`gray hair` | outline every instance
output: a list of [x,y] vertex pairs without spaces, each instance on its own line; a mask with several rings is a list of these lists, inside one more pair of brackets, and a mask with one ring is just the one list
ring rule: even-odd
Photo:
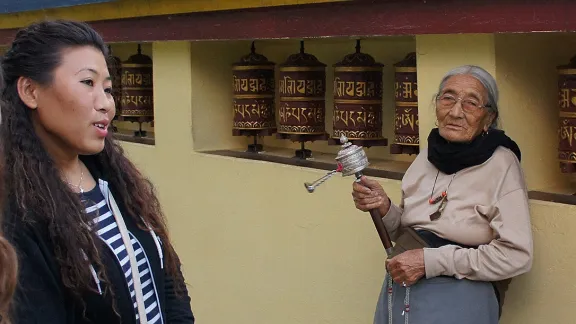
[[462,65],[451,70],[445,75],[440,83],[438,93],[444,88],[446,82],[450,77],[458,75],[470,75],[479,81],[485,88],[488,94],[488,101],[485,108],[496,116],[489,128],[497,128],[499,116],[498,104],[499,92],[496,82],[492,75],[484,69],[478,66],[472,65]]

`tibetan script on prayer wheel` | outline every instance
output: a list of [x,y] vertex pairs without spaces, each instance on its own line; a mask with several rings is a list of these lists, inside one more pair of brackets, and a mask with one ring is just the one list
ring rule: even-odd
[[559,112],[559,129],[558,133],[559,137],[558,155],[561,171],[565,173],[572,173],[576,172],[576,56],[571,59],[569,64],[558,67]]
[[339,138],[342,134],[351,140],[375,140],[382,139],[382,73],[383,64],[376,63],[372,56],[360,52],[360,41],[357,41],[356,52],[347,56],[340,62],[334,65],[334,90],[333,131],[332,138]]
[[418,109],[417,75],[416,62],[416,53],[412,52],[407,55],[403,60],[395,64],[395,111],[394,134],[394,140],[390,150],[391,154],[417,154],[419,151],[419,132]]
[[121,107],[121,111],[120,115],[124,117],[154,117],[153,92],[153,70],[152,59],[148,56],[141,53],[141,45],[138,43],[138,53],[129,57],[122,65],[122,69],[121,84],[122,88]]
[[290,55],[285,63],[280,67],[279,84],[279,92],[280,96],[278,133],[289,134],[317,135],[325,134],[325,95],[326,87],[325,83],[326,77],[325,69],[326,65],[318,61],[316,57],[310,54],[304,52],[303,41],[301,45],[300,53],[296,54]]
[[239,62],[233,64],[233,84],[233,129],[238,130],[263,130],[267,129],[274,130],[276,128],[274,99],[275,95],[275,77],[274,73],[275,63],[270,61],[264,56],[255,52],[254,42],[252,44],[251,53],[241,58]]

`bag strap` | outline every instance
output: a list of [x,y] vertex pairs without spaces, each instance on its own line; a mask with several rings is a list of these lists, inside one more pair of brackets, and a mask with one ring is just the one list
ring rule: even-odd
[[148,324],[147,320],[144,301],[142,291],[139,271],[132,243],[127,230],[124,220],[115,200],[111,193],[109,195],[109,199],[113,214],[116,220],[124,244],[129,258],[133,280],[139,318],[139,322],[142,324]]

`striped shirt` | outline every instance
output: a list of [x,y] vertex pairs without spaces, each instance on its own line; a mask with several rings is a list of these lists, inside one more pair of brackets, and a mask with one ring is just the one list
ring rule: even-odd
[[[97,233],[99,236],[113,252],[117,259],[123,270],[132,300],[137,324],[140,323],[130,264],[128,255],[115,219],[98,185],[95,188],[82,194],[81,198],[86,208],[85,210],[88,218],[93,220],[92,224],[97,226]],[[140,243],[137,238],[128,231],[134,251],[141,283],[148,323],[153,324],[157,323],[162,324],[163,322],[158,296],[148,258]]]

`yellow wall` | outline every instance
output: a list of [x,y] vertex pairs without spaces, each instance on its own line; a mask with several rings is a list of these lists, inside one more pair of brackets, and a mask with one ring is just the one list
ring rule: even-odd
[[574,193],[574,177],[560,173],[557,160],[558,116],[558,91],[556,66],[567,64],[576,53],[576,37],[572,34],[559,34],[530,34],[500,35],[495,36],[496,52],[496,75],[501,91],[501,108],[502,126],[515,137],[523,151],[523,167],[527,170],[526,175],[529,186],[533,189],[570,193]]
[[127,18],[133,17],[172,14],[207,11],[226,10],[272,6],[290,5],[331,2],[348,1],[350,0],[235,0],[196,0],[192,1],[176,0],[119,0],[113,2],[69,7],[26,12],[15,14],[8,14],[0,15],[0,29],[21,27],[38,20],[58,18],[86,21]]
[[[313,194],[308,194],[301,184],[325,173],[319,170],[210,155],[195,151],[201,149],[245,147],[245,139],[230,136],[231,104],[224,83],[230,79],[229,64],[246,51],[246,43],[212,43],[163,42],[154,44],[156,146],[125,143],[128,154],[156,184],[169,221],[170,231],[183,262],[193,301],[193,308],[200,321],[209,323],[370,323],[383,276],[385,255],[368,215],[355,210],[350,198],[352,178],[334,177]],[[423,103],[429,103],[443,74],[456,65],[470,63],[483,65],[498,78],[502,94],[501,109],[505,130],[520,143],[524,155],[523,164],[532,189],[541,185],[540,173],[562,179],[553,157],[543,157],[544,152],[551,155],[556,142],[550,135],[555,129],[555,65],[565,62],[572,54],[569,48],[561,49],[554,55],[546,54],[576,39],[565,35],[477,35],[455,36],[430,35],[415,37],[419,66],[420,115],[427,128],[434,124],[433,109]],[[576,233],[576,207],[532,200],[531,207],[535,248],[535,261],[531,272],[514,280],[507,298],[502,324],[571,323],[573,316],[569,306],[576,301],[576,287],[570,284],[576,268],[569,241]],[[399,199],[400,181],[378,179],[395,202]],[[525,128],[536,124],[544,128],[541,132]],[[383,56],[383,47],[375,47],[373,51]],[[269,43],[269,51],[284,51]],[[537,137],[539,133],[546,134],[548,140]],[[542,41],[546,46],[530,45]],[[345,52],[344,47],[336,46],[336,50]],[[517,59],[521,52],[527,57]],[[536,123],[541,118],[549,121]]]
[[[170,230],[184,264],[184,271],[190,285],[194,309],[200,321],[211,323],[296,323],[340,322],[361,323],[369,321],[383,276],[385,255],[368,216],[357,212],[348,199],[332,199],[339,196],[349,197],[351,178],[335,178],[312,196],[304,190],[302,183],[322,175],[323,171],[214,156],[193,152],[197,137],[192,136],[196,118],[213,106],[195,99],[209,88],[194,89],[189,80],[197,80],[191,67],[192,46],[188,43],[154,43],[156,122],[156,146],[125,143],[129,155],[157,185],[169,222]],[[399,198],[399,181],[381,180],[395,201]]]
[[576,234],[576,206],[571,206],[539,201],[531,201],[532,224],[534,239],[534,250],[535,258],[533,267],[530,273],[514,280],[510,292],[506,297],[506,303],[501,324],[565,324],[574,322],[574,310],[573,306],[576,301],[576,288],[572,282],[572,278],[576,270],[576,261],[573,257],[573,241]]

